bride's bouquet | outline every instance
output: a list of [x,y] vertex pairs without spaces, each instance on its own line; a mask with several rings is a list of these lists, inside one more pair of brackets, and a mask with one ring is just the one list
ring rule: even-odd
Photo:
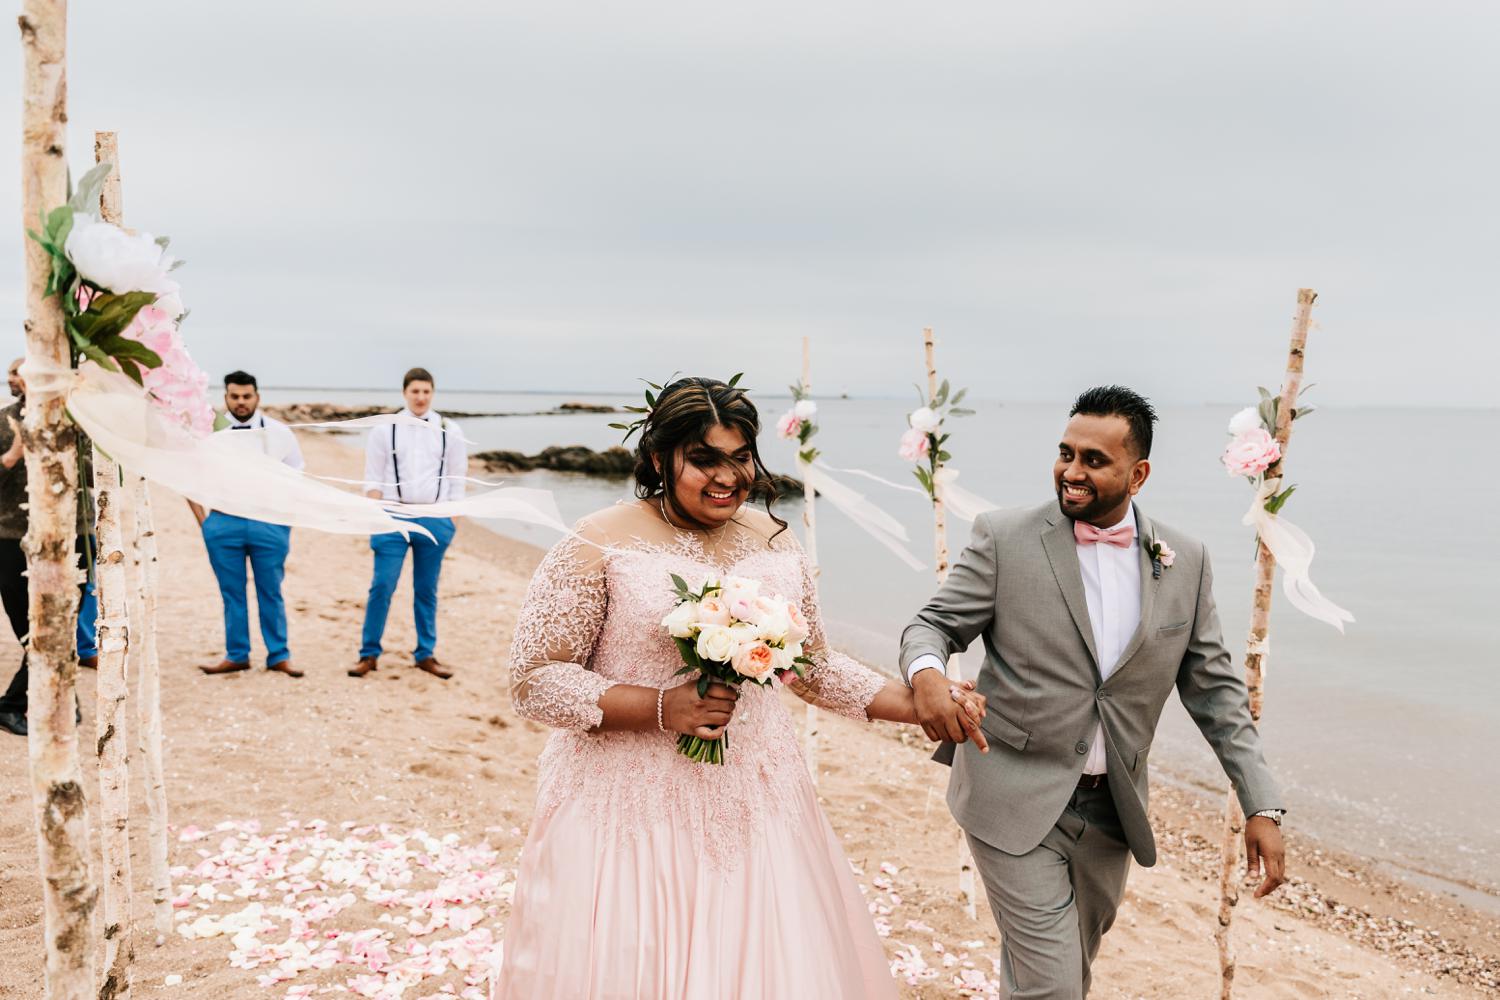
[[[695,591],[680,576],[672,573],[678,604],[661,622],[675,642],[686,665],[677,675],[699,673],[698,695],[703,698],[710,683],[717,682],[734,687],[747,682],[769,687],[773,680],[789,672],[801,677],[803,664],[812,662],[803,656],[802,643],[810,632],[798,606],[779,595],[762,595],[758,580],[737,577],[709,578]],[[680,734],[677,743],[679,752],[698,762],[722,764],[728,739],[727,731],[717,740],[706,740],[691,734]]]

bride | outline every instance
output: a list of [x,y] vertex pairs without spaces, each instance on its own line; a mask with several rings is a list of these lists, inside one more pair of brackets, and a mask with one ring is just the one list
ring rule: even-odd
[[[555,728],[540,758],[536,813],[523,852],[494,1000],[813,998],[859,1000],[897,996],[886,956],[842,850],[815,798],[793,720],[773,688],[712,685],[700,699],[694,678],[675,677],[683,662],[660,621],[674,606],[673,572],[696,585],[709,575],[751,577],[800,605],[810,633],[803,647],[812,663],[794,689],[802,698],[852,718],[917,723],[910,691],[827,647],[808,563],[784,520],[745,505],[751,494],[772,493],[756,447],[759,414],[743,390],[707,378],[683,378],[664,388],[641,427],[635,474],[637,499],[592,514],[549,553],[533,577],[514,634],[511,693],[518,714]],[[723,765],[696,763],[676,751],[678,733],[714,739],[730,735]],[[984,712],[982,697],[955,684],[974,729]]]

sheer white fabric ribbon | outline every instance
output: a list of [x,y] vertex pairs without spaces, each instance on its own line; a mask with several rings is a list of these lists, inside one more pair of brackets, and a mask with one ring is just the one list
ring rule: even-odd
[[938,470],[935,479],[939,495],[949,511],[962,520],[972,522],[982,513],[998,509],[997,505],[955,483],[960,471],[950,466],[944,466]]
[[1283,591],[1291,604],[1306,615],[1330,625],[1343,632],[1345,622],[1354,622],[1353,615],[1325,598],[1309,578],[1310,567],[1316,548],[1305,531],[1265,509],[1266,502],[1277,493],[1281,482],[1279,478],[1264,481],[1242,520],[1243,524],[1255,528],[1261,543],[1268,548],[1283,570]]
[[[421,526],[403,518],[469,516],[523,521],[568,532],[549,491],[518,488],[491,489],[457,501],[435,504],[403,504],[377,500],[331,486],[291,468],[266,449],[247,447],[243,436],[258,433],[251,431],[215,434],[199,439],[163,417],[143,391],[126,377],[88,365],[77,371],[29,357],[22,369],[29,394],[66,395],[69,414],[97,445],[125,468],[211,509],[266,522],[346,534],[427,533]],[[411,422],[432,427],[400,413],[355,419],[343,425],[365,427]]]
[[892,516],[871,502],[858,492],[834,479],[820,462],[810,465],[798,458],[798,466],[804,481],[804,490],[816,492],[912,569],[925,570],[926,566],[904,546],[908,536],[906,529]]

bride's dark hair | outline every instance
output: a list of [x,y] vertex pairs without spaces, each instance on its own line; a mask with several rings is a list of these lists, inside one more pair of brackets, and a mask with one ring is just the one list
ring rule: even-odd
[[714,526],[701,523],[680,507],[675,496],[676,457],[692,445],[705,443],[708,432],[717,425],[739,430],[751,451],[753,476],[737,471],[739,488],[748,488],[748,499],[763,499],[768,514],[779,527],[773,538],[787,528],[787,523],[771,511],[771,505],[779,496],[773,478],[763,463],[756,444],[760,426],[758,412],[744,390],[712,378],[688,377],[669,382],[657,395],[655,404],[643,422],[636,451],[634,474],[636,496],[641,499],[662,499],[676,521],[706,529]]

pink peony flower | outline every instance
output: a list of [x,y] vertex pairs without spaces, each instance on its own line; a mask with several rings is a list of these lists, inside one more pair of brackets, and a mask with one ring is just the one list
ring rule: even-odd
[[1255,428],[1235,438],[1226,448],[1221,458],[1229,475],[1253,477],[1260,474],[1281,457],[1280,446],[1264,428]]
[[919,462],[925,459],[929,452],[930,442],[927,434],[916,428],[910,428],[901,436],[899,447],[899,456],[904,460],[912,462]]
[[764,678],[773,670],[775,658],[769,646],[763,640],[743,645],[734,654],[731,664],[736,671],[745,677],[757,680]]
[[789,439],[797,436],[801,428],[802,420],[797,414],[795,410],[789,410],[778,419],[776,427],[778,435],[782,438]]
[[205,437],[213,431],[214,413],[208,397],[208,376],[196,364],[185,348],[177,324],[168,311],[153,305],[141,309],[122,335],[140,342],[162,358],[162,365],[151,369],[139,368],[144,387],[162,411],[196,436]]

